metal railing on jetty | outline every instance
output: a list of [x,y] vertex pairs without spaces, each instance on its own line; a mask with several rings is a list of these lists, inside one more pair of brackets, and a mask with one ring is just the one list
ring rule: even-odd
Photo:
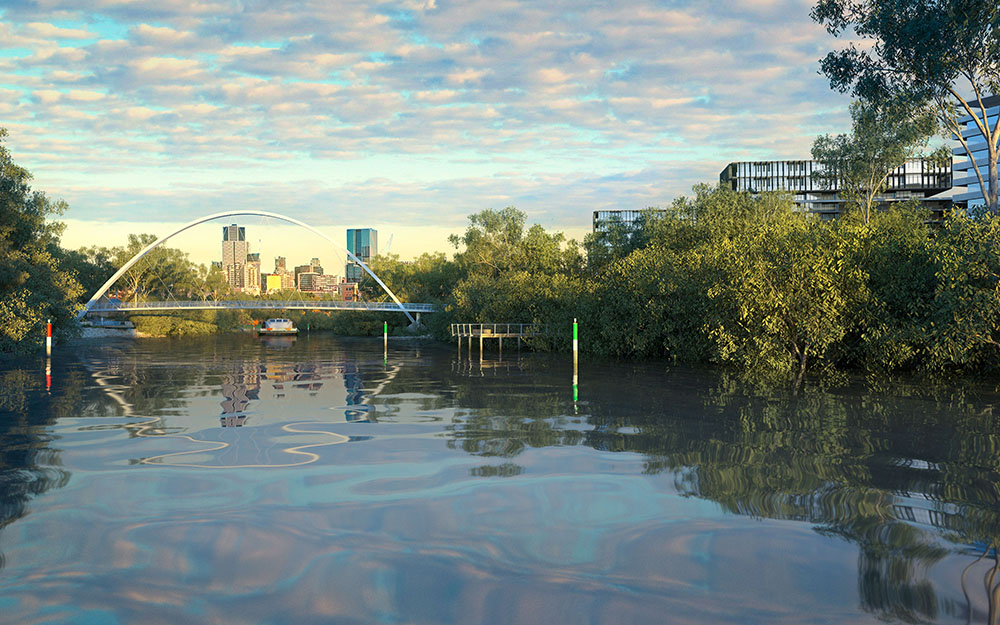
[[461,350],[463,337],[468,339],[468,348],[471,356],[472,340],[478,337],[480,358],[482,359],[484,344],[484,339],[497,339],[499,351],[502,355],[503,338],[517,338],[519,349],[522,339],[539,335],[544,332],[544,326],[540,324],[506,323],[462,323],[450,325],[451,336],[457,338],[459,351]]

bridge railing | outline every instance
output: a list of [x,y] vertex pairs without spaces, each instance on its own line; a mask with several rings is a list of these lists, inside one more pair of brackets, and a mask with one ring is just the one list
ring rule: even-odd
[[540,324],[506,323],[469,323],[465,324],[450,324],[451,337],[477,337],[482,336],[487,337],[491,336],[504,337],[524,337],[535,336],[544,332],[544,326]]
[[[305,309],[357,310],[386,311],[398,310],[398,306],[391,302],[339,301],[335,300],[301,300],[291,301],[249,300],[206,300],[204,301],[150,301],[133,303],[104,301],[99,302],[90,309],[93,312],[105,312],[151,310],[206,309],[255,309],[262,310]],[[410,303],[403,306],[410,312],[435,312],[434,305],[423,303]]]

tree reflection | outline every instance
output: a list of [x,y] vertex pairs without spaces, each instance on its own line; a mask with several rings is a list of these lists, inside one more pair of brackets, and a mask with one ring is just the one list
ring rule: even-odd
[[[731,514],[806,522],[822,533],[858,547],[858,589],[862,607],[879,618],[904,622],[926,622],[949,617],[1000,625],[1000,569],[995,548],[1000,542],[1000,415],[994,410],[1000,391],[990,386],[850,380],[845,377],[814,381],[797,390],[750,382],[734,375],[674,369],[666,372],[649,363],[596,365],[581,378],[581,416],[574,415],[568,367],[546,357],[509,360],[501,367],[453,361],[451,351],[429,351],[418,366],[384,366],[379,344],[376,367],[347,352],[331,352],[329,343],[300,341],[277,354],[254,342],[221,348],[214,342],[186,343],[185,362],[153,367],[172,358],[171,343],[151,343],[142,349],[162,351],[145,360],[126,349],[102,352],[96,386],[86,371],[62,371],[51,395],[45,394],[41,368],[0,373],[0,528],[24,515],[30,497],[68,482],[57,452],[50,448],[50,424],[61,416],[147,415],[163,418],[165,431],[173,413],[186,410],[192,393],[219,397],[209,418],[247,415],[257,402],[290,399],[270,396],[270,390],[307,397],[325,391],[347,421],[396,416],[397,412],[457,415],[445,424],[448,446],[483,459],[471,472],[472,477],[517,479],[524,469],[515,460],[528,449],[582,444],[602,451],[640,454],[645,472],[671,482],[681,494],[712,500]],[[947,599],[935,586],[928,571],[957,552],[970,561],[961,579],[970,599],[966,605]]]
[[[80,373],[74,372],[65,373],[65,385],[61,380],[49,394],[45,392],[42,363],[38,362],[36,367],[0,372],[0,530],[26,514],[30,499],[51,489],[66,486],[71,474],[60,466],[59,451],[48,446],[52,436],[45,428],[59,416],[69,414],[80,399],[78,391]],[[5,565],[4,555],[0,552],[0,569]]]
[[[862,607],[880,618],[904,622],[929,622],[948,614],[965,619],[970,608],[939,597],[927,574],[932,565],[966,545],[996,545],[1000,539],[1000,423],[992,410],[998,389],[881,382],[864,384],[842,377],[796,390],[755,383],[724,373],[675,372],[658,379],[648,374],[650,366],[611,365],[622,370],[580,383],[587,400],[587,428],[571,427],[565,392],[546,386],[527,394],[517,380],[455,379],[462,404],[475,409],[455,429],[455,445],[474,455],[513,457],[529,447],[583,444],[602,450],[641,453],[649,474],[671,474],[679,492],[715,501],[732,514],[810,522],[821,533],[854,543],[859,549],[858,580]],[[997,622],[1000,573],[990,568],[984,580],[990,625]],[[668,383],[672,374],[683,377],[682,382]]]

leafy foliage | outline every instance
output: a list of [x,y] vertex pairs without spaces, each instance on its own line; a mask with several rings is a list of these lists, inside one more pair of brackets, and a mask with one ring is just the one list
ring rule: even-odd
[[[848,209],[858,209],[866,222],[870,220],[872,212],[878,205],[878,199],[885,191],[890,174],[905,164],[908,159],[920,156],[929,139],[937,131],[937,118],[926,109],[913,111],[901,103],[889,103],[876,106],[855,101],[850,108],[853,125],[851,134],[823,135],[814,140],[812,156],[824,166],[814,177],[826,188],[836,188],[848,204]],[[944,146],[934,154],[942,167],[950,165],[950,152]]]
[[[957,138],[965,147],[983,190],[988,213],[998,212],[998,178],[997,165],[1000,122],[989,125],[983,99],[988,94],[1000,94],[1000,6],[993,0],[885,0],[862,2],[851,0],[818,0],[811,16],[834,36],[848,35],[860,39],[839,50],[831,52],[821,61],[821,71],[829,78],[832,87],[843,92],[850,91],[858,98],[876,107],[891,102],[905,102],[908,108],[922,108],[936,115],[949,136]],[[958,120],[962,115],[969,115],[985,145],[985,163],[968,148],[974,137],[965,138]],[[988,167],[988,180],[984,180],[979,170]]]
[[14,163],[10,154],[2,142],[8,133],[0,127],[0,352],[23,353],[36,349],[44,339],[45,319],[52,319],[60,336],[70,331],[77,300],[83,290],[74,272],[63,264],[59,240],[63,227],[60,223],[47,220],[48,216],[64,212],[68,206],[62,201],[52,201],[41,191],[32,191],[29,184],[32,177],[28,171]]

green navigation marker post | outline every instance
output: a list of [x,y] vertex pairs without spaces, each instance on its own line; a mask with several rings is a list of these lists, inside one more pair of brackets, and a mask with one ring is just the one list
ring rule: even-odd
[[573,399],[575,405],[578,400],[578,326],[577,319],[574,317],[573,326]]

